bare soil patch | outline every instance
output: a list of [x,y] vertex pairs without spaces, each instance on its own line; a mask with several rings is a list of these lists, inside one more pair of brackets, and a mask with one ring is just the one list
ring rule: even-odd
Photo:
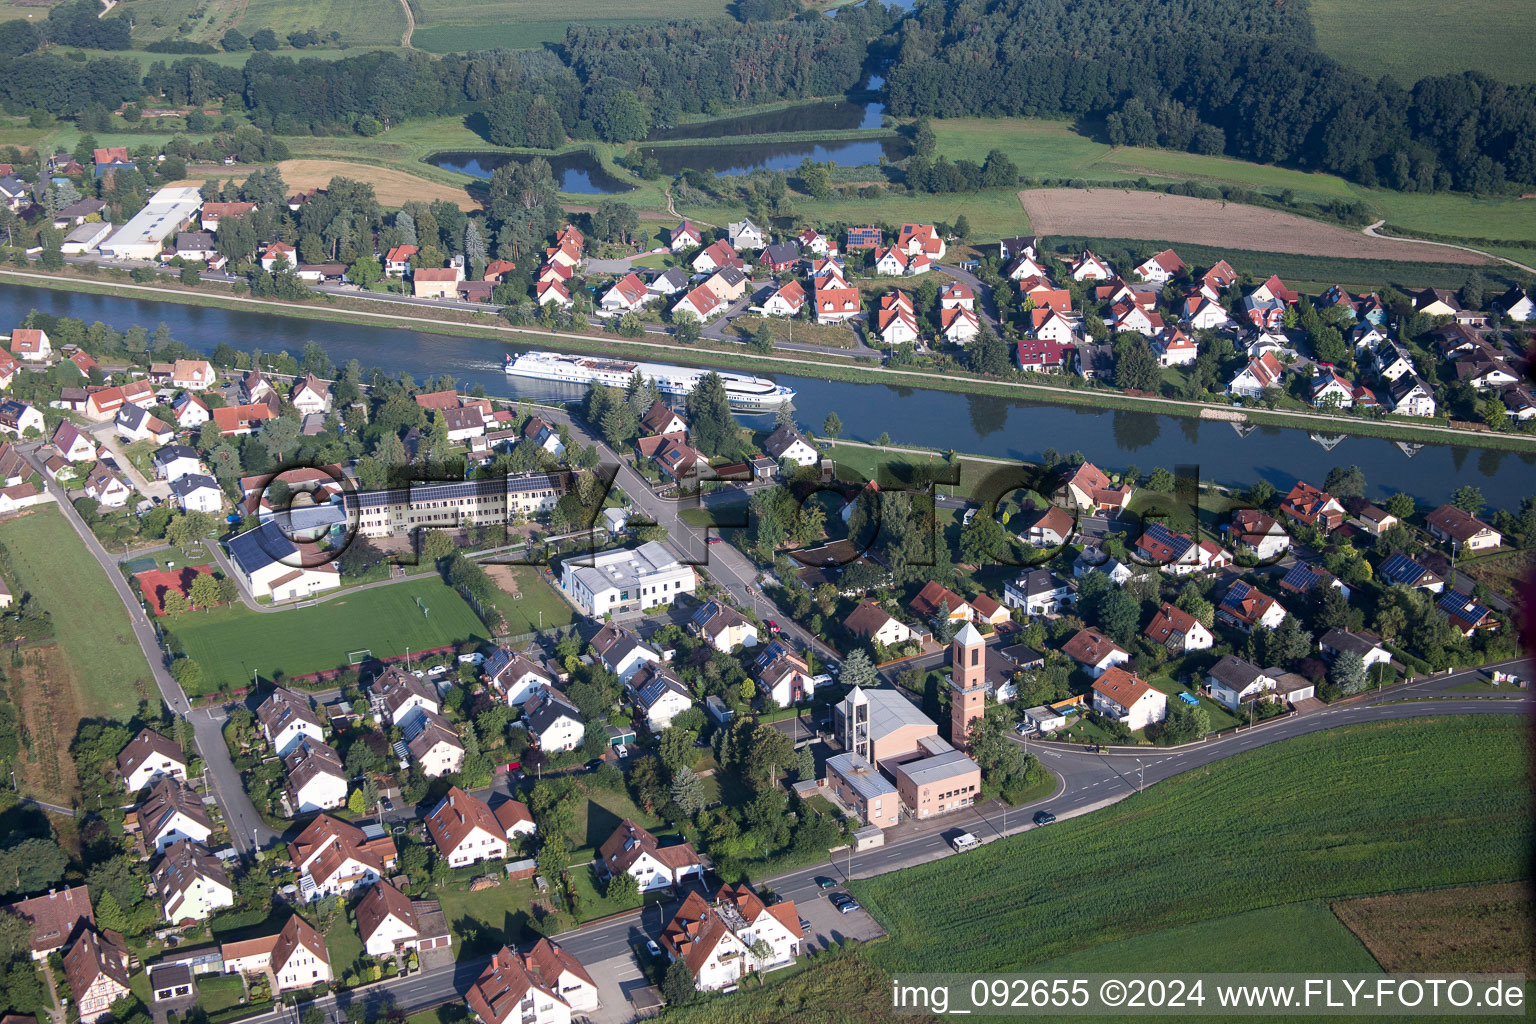
[[73,662],[56,646],[45,646],[20,650],[20,664],[13,664],[7,672],[10,695],[19,707],[23,731],[16,767],[22,792],[43,801],[63,806],[72,806],[78,793],[78,779],[69,750],[79,723],[78,679]]
[[[441,199],[456,203],[462,210],[478,210],[482,205],[472,198],[465,188],[445,184],[397,170],[368,164],[332,159],[305,158],[282,161],[277,166],[287,186],[295,192],[326,187],[332,178],[340,176],[373,184],[379,203],[395,208],[411,200],[427,202]],[[220,167],[210,176],[222,179],[231,177],[244,178],[251,169],[242,167]],[[179,185],[202,186],[207,177],[176,182]]]
[[1491,972],[1530,973],[1536,965],[1536,950],[1533,946],[1532,887],[1528,881],[1423,892],[1396,894],[1334,902],[1331,907],[1338,919],[1358,937],[1386,972]]
[[490,578],[500,589],[512,595],[517,595],[520,591],[517,575],[512,565],[496,563],[487,563],[482,566]]
[[[1150,192],[1107,189],[1035,189],[1018,193],[1036,234],[1162,240],[1222,248],[1339,258],[1427,262],[1426,246],[1390,239],[1369,237],[1357,231],[1313,221],[1299,215],[1222,201]],[[1454,249],[1437,247],[1431,251],[1434,262],[1488,264],[1487,258]]]

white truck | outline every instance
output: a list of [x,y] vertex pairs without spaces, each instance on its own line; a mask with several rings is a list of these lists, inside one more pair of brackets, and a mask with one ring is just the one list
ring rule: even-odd
[[965,852],[977,848],[981,845],[980,841],[972,834],[968,832],[962,832],[951,839],[951,844],[956,852]]

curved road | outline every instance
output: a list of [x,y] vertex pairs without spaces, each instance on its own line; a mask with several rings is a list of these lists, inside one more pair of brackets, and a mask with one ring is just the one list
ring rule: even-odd
[[1398,235],[1383,235],[1377,230],[1385,224],[1385,220],[1381,219],[1363,228],[1361,233],[1374,238],[1387,239],[1448,248],[1477,254],[1519,269],[1536,276],[1536,269],[1514,260],[1468,246]]

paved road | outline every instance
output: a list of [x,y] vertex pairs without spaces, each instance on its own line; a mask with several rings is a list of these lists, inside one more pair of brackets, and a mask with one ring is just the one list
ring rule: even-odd
[[[75,531],[105,573],[125,607],[131,626],[164,702],[178,716],[188,718],[191,708],[185,693],[167,670],[164,656],[155,630],[118,567],[117,559],[106,551],[71,504],[62,488],[44,474],[36,455],[37,445],[33,444],[19,448],[29,463],[43,478],[48,490]],[[222,717],[217,721],[211,718],[212,708],[206,713],[191,714],[196,747],[206,766],[210,790],[222,810],[235,849],[243,855],[250,854],[276,839],[278,835],[263,823],[245,792],[228,752],[221,731]]]

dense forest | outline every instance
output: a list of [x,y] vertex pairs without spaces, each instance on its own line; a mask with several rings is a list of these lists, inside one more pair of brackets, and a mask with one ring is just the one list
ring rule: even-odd
[[1158,145],[1333,172],[1368,185],[1410,189],[1495,190],[1508,181],[1536,181],[1536,86],[1505,85],[1477,72],[1422,80],[1410,92],[1388,78],[1373,82],[1317,51],[1304,4],[1257,4],[1241,0],[1004,0],[949,2],[930,0],[896,26],[895,59],[887,74],[887,105],[896,115],[1104,117],[1109,140],[1117,144]]

